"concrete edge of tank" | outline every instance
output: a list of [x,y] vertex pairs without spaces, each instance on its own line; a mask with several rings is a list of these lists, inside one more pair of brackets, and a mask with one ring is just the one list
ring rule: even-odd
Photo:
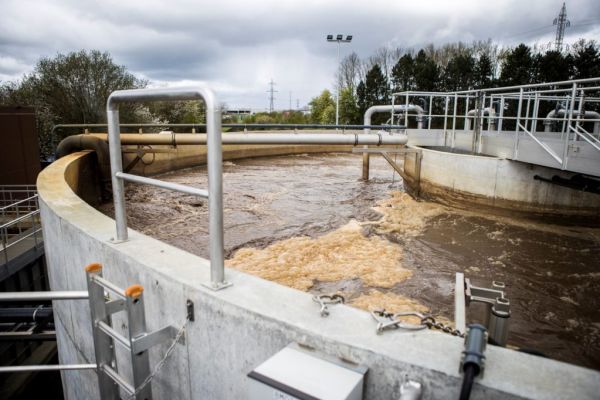
[[[365,399],[386,399],[399,397],[399,385],[409,378],[424,383],[424,399],[458,397],[461,380],[458,371],[462,340],[434,331],[375,333],[375,325],[368,313],[346,306],[335,306],[327,319],[322,318],[309,294],[228,269],[225,273],[234,286],[216,293],[201,285],[209,280],[208,261],[131,230],[130,240],[119,244],[111,243],[115,228],[114,221],[83,201],[72,189],[81,190],[87,179],[80,171],[89,171],[93,166],[93,158],[86,151],[64,157],[45,169],[37,178],[50,282],[52,290],[84,290],[86,286],[83,267],[91,262],[103,263],[105,278],[122,287],[139,282],[145,287],[146,316],[149,329],[156,329],[168,324],[179,326],[184,320],[186,299],[194,300],[197,320],[188,327],[185,345],[179,346],[153,385],[156,398],[244,398],[248,383],[247,373],[289,343],[295,341],[322,351],[370,367],[365,389]],[[492,346],[488,346],[485,377],[474,388],[474,397],[497,398],[594,398],[600,390],[600,372]],[[54,303],[61,363],[81,363],[94,361],[87,301]],[[97,383],[94,371],[78,372],[63,372],[63,383],[67,398],[98,398]],[[167,347],[163,345],[151,351],[151,363],[155,365]],[[122,334],[127,329],[126,322],[116,314],[113,324]],[[121,372],[129,374],[126,363],[120,362]],[[118,359],[123,360],[124,355],[119,352]]]
[[[575,174],[547,167],[528,164],[496,157],[461,154],[421,148],[422,156],[419,195],[427,199],[461,208],[468,208],[474,205],[481,207],[503,211],[507,214],[519,214],[533,216],[578,217],[586,218],[591,217],[600,223],[600,195],[564,187],[533,179],[535,175],[551,178],[554,174],[568,179]],[[408,178],[406,183],[412,193],[416,190],[415,169],[415,154],[409,154],[406,159],[404,168]]]

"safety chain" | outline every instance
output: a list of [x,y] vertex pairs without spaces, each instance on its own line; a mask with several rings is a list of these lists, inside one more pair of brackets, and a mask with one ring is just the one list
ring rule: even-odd
[[342,304],[346,301],[342,295],[337,294],[329,295],[323,294],[321,295],[317,295],[313,296],[313,301],[317,302],[321,306],[320,311],[321,316],[326,318],[329,314],[328,305],[338,304]]
[[421,323],[429,329],[437,329],[449,334],[463,338],[466,337],[464,333],[440,322],[437,322],[433,316],[427,316],[421,320]]
[[[378,324],[376,330],[379,335],[386,330],[392,329],[421,330],[426,328],[431,329],[437,329],[454,336],[462,337],[466,336],[462,332],[440,322],[437,322],[434,317],[417,312],[404,312],[394,313],[386,312],[385,309],[378,309],[371,311],[371,314]],[[403,321],[403,317],[416,317],[420,319],[420,323],[416,324],[408,323]]]
[[139,393],[141,391],[147,386],[161,369],[166,361],[172,354],[177,344],[185,332],[187,325],[190,320],[189,315],[181,327],[178,331],[173,341],[167,350],[165,354],[161,360],[157,363],[154,369],[150,375],[136,388],[134,393],[127,397],[128,400],[134,400]]

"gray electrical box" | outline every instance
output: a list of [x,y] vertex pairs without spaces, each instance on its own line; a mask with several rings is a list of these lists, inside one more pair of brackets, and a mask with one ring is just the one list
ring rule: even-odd
[[249,400],[358,400],[363,399],[363,383],[367,368],[341,360],[295,344],[290,344],[260,365],[247,375],[250,379]]

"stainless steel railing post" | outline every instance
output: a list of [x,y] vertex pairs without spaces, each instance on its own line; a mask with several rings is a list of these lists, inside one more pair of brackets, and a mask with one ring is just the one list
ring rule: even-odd
[[210,260],[211,270],[211,281],[209,286],[214,289],[219,289],[229,285],[224,278],[223,218],[222,165],[221,111],[215,95],[210,89],[202,87],[196,88],[182,88],[140,89],[116,91],[111,94],[107,102],[107,111],[109,146],[115,213],[117,241],[127,240],[127,222],[124,191],[124,179],[127,174],[123,175],[118,106],[123,102],[181,101],[182,100],[204,100],[206,105],[207,125],[207,153],[209,217]]

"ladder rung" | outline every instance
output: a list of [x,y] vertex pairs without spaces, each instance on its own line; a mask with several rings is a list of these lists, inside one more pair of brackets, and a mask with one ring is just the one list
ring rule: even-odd
[[124,291],[110,282],[99,276],[95,275],[92,278],[93,282],[114,293],[118,297],[124,301],[126,297]]
[[110,315],[124,310],[125,306],[125,301],[121,299],[115,299],[117,300],[112,300],[105,303],[106,307],[106,313]]
[[131,347],[130,341],[121,335],[111,327],[102,321],[98,321],[97,324],[98,329],[113,339],[124,347],[130,351]]
[[107,365],[103,365],[103,369],[107,376],[108,376],[122,388],[130,395],[134,394],[135,390],[133,386],[131,385],[120,375],[113,369],[109,366]]

